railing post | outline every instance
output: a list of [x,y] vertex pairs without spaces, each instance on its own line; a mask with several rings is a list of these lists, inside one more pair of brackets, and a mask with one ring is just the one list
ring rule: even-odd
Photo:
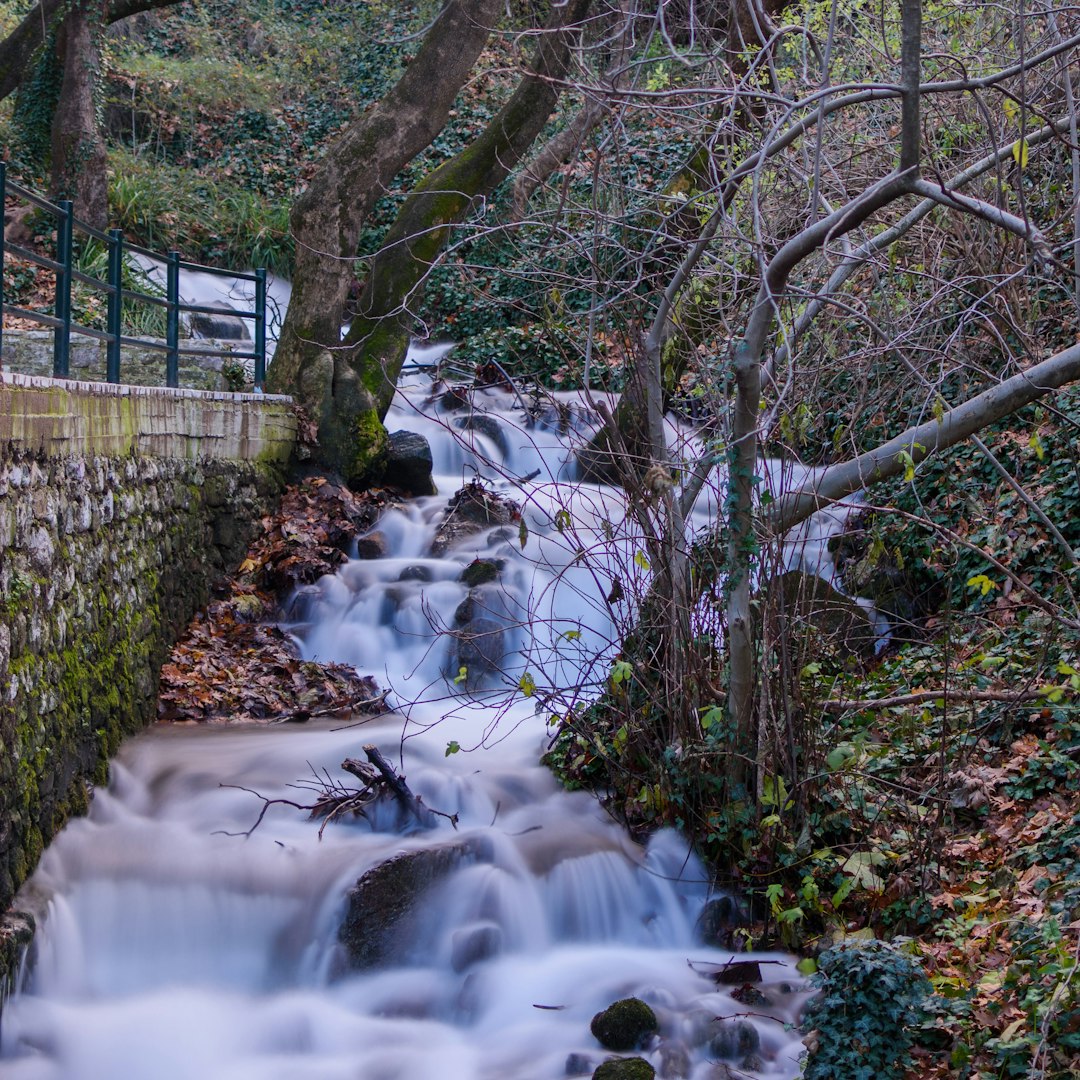
[[179,355],[178,351],[179,335],[179,286],[180,256],[178,252],[173,251],[168,253],[166,290],[167,308],[167,337],[166,386],[173,388],[179,387]]
[[111,290],[108,295],[107,330],[109,337],[107,344],[107,367],[106,378],[109,383],[120,383],[120,375],[122,319],[123,255],[123,235],[120,229],[111,229],[109,233],[108,283]]
[[[4,242],[4,230],[0,226],[0,367],[2,367],[3,349],[3,305],[4,301],[3,282],[5,257]],[[6,164],[0,160],[0,210],[6,209]]]
[[53,371],[54,377],[65,378],[69,376],[71,309],[71,276],[73,253],[73,203],[69,200],[59,200],[57,204],[61,212],[58,218],[57,239],[57,261],[64,269],[57,272],[54,311],[55,317],[62,323],[54,330],[54,360]]
[[256,281],[255,302],[255,323],[254,346],[255,357],[254,366],[254,391],[261,394],[264,390],[265,374],[266,283],[266,269],[261,267],[255,270]]

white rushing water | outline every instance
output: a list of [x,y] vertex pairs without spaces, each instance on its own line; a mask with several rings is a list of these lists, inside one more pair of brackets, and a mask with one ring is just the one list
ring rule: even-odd
[[[640,996],[656,1008],[662,1035],[643,1052],[663,1076],[703,1079],[734,1075],[788,1079],[798,1074],[799,1036],[793,1028],[807,993],[788,957],[762,954],[763,997],[743,1005],[707,976],[732,955],[697,943],[693,927],[709,893],[703,869],[673,833],[660,832],[645,849],[633,844],[587,795],[566,793],[537,762],[551,731],[534,702],[559,685],[599,683],[618,634],[601,599],[617,574],[630,593],[644,574],[620,494],[597,486],[567,486],[567,441],[557,422],[527,425],[509,393],[489,391],[487,419],[471,430],[454,427],[463,414],[422,415],[403,396],[387,426],[422,431],[432,443],[439,495],[388,512],[377,526],[389,549],[383,559],[355,559],[295,598],[292,628],[305,656],[351,663],[391,688],[395,712],[357,727],[328,721],[274,728],[157,728],[126,745],[87,818],[67,825],[19,899],[41,917],[35,964],[22,993],[7,1002],[0,1027],[0,1077],[9,1080],[539,1080],[591,1073],[608,1056],[588,1031],[592,1015],[620,997]],[[344,974],[338,937],[347,890],[365,872],[397,854],[466,841],[472,855],[430,890],[412,898],[414,914],[387,934],[392,958],[376,969]],[[249,838],[264,797],[310,802],[311,791],[295,785],[319,772],[348,781],[338,766],[376,743],[429,807],[458,816],[457,831],[442,817],[433,830],[404,836],[381,818],[320,825],[290,806],[274,805]],[[435,558],[430,545],[447,497],[478,473],[522,504],[524,522],[482,530]],[[501,647],[485,691],[463,695],[454,614],[469,600]],[[461,570],[479,556],[503,561],[500,580],[470,595]],[[499,686],[513,686],[527,670],[539,693],[507,707]]]

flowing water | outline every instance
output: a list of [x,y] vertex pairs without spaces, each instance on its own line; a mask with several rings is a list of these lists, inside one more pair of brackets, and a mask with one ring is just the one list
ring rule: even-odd
[[[591,1016],[614,1000],[635,994],[653,1004],[662,1036],[644,1052],[663,1075],[704,1079],[733,1075],[793,1078],[801,1045],[793,1027],[807,992],[788,957],[762,954],[763,993],[752,1006],[735,1000],[708,976],[732,955],[696,943],[694,925],[710,894],[703,869],[674,834],[662,831],[644,849],[631,842],[590,796],[563,792],[538,763],[558,687],[596,685],[605,675],[618,632],[602,599],[617,575],[631,594],[646,572],[616,491],[566,484],[567,438],[581,413],[564,407],[527,425],[512,394],[490,391],[486,421],[462,429],[460,414],[423,415],[403,396],[387,426],[420,430],[432,441],[440,496],[414,500],[379,521],[389,552],[383,559],[355,559],[294,598],[290,626],[305,656],[352,663],[390,688],[396,711],[357,727],[330,720],[268,728],[159,728],[131,741],[113,764],[110,787],[96,794],[89,818],[71,822],[49,849],[19,902],[40,914],[35,960],[22,992],[6,1004],[0,1029],[0,1077],[21,1080],[537,1080],[590,1073],[607,1055],[588,1032]],[[348,888],[365,872],[397,854],[464,842],[474,854],[415,901],[409,920],[386,932],[393,959],[376,969],[347,973],[337,938]],[[406,835],[387,814],[320,826],[292,807],[274,804],[249,837],[265,798],[310,802],[317,773],[348,781],[338,766],[376,743],[428,806],[459,819]],[[523,505],[522,521],[480,531],[435,557],[431,542],[449,495],[478,473]],[[487,622],[492,668],[483,683],[461,663],[453,621],[464,601]],[[470,593],[460,572],[477,556],[502,561],[500,580]],[[822,538],[815,533],[792,560],[826,563]],[[527,673],[537,692],[507,704],[507,693]]]

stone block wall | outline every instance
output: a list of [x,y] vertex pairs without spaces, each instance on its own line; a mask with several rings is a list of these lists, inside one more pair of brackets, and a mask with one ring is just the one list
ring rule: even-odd
[[207,601],[212,581],[236,566],[256,523],[279,497],[296,427],[287,399],[81,384],[7,376],[0,386],[0,912],[33,869],[43,849],[70,814],[85,810],[90,784],[105,782],[108,758],[126,737],[154,718],[160,663],[197,608]]

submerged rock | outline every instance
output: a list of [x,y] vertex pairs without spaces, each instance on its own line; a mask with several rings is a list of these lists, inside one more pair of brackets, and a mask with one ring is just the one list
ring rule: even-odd
[[470,588],[493,582],[498,578],[503,567],[503,560],[483,559],[475,559],[464,568],[460,576],[459,580]]
[[502,950],[503,936],[501,928],[496,923],[486,922],[454,931],[451,940],[451,965],[454,971],[459,973],[476,964],[499,954]]
[[687,1080],[691,1075],[693,1066],[690,1054],[686,1046],[681,1043],[666,1042],[659,1048],[659,1074],[662,1080]]
[[417,909],[428,891],[465,863],[478,860],[482,856],[479,841],[467,839],[452,844],[402,853],[373,868],[363,875],[348,893],[345,915],[337,936],[344,949],[346,971],[365,969],[400,960],[407,952],[412,939],[411,924]]
[[448,503],[445,515],[437,530],[432,543],[431,553],[437,557],[443,555],[449,548],[470,536],[499,525],[507,525],[520,519],[520,508],[513,500],[490,491],[478,481],[471,481],[459,490]]
[[433,459],[430,445],[425,437],[417,433],[401,430],[389,434],[386,468],[384,482],[415,496],[429,496],[437,493],[432,477]]
[[714,1024],[709,1042],[709,1048],[712,1055],[725,1060],[741,1060],[748,1056],[757,1052],[760,1048],[760,1037],[756,1028],[748,1020],[716,1020]]
[[618,1051],[642,1049],[660,1029],[655,1013],[649,1005],[637,998],[620,999],[593,1017],[590,1027],[591,1032],[605,1048]]
[[457,666],[467,668],[467,686],[474,687],[487,675],[500,670],[505,652],[505,631],[500,624],[491,619],[475,616],[457,634],[458,641],[457,654]]
[[592,1059],[587,1055],[580,1053],[571,1053],[567,1058],[564,1071],[566,1076],[571,1077],[590,1075],[593,1071],[593,1066]]
[[626,1058],[624,1059],[610,1059],[599,1066],[593,1073],[593,1080],[653,1080],[657,1074],[651,1064],[642,1058]]
[[701,910],[695,925],[695,939],[702,944],[712,947],[730,949],[733,943],[733,931],[745,922],[735,900],[729,896],[719,896],[708,901]]
[[473,412],[468,415],[455,419],[452,425],[463,430],[472,430],[490,439],[502,455],[506,457],[509,453],[509,447],[505,431],[499,421],[487,414],[478,412]]

